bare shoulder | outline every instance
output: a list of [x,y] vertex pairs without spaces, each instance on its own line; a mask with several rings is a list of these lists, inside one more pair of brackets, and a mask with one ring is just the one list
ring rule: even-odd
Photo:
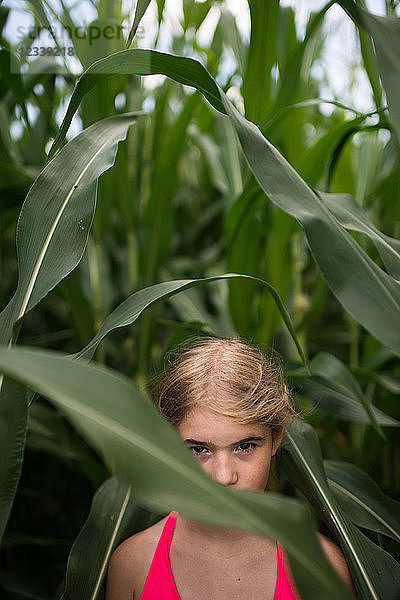
[[351,576],[346,562],[342,552],[338,546],[333,542],[323,535],[318,532],[318,537],[325,554],[330,562],[344,582],[348,586],[351,591],[353,591],[353,586]]
[[137,600],[143,586],[154,555],[155,550],[167,517],[152,526],[130,537],[120,544],[113,553],[109,564],[108,571],[106,589],[106,600]]

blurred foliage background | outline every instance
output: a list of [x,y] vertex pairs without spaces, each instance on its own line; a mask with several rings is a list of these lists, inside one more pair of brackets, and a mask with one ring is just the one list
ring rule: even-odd
[[[388,496],[400,498],[400,442],[397,427],[374,428],[358,410],[349,408],[351,394],[327,384],[322,371],[331,365],[333,380],[342,368],[359,387],[360,395],[388,416],[384,426],[399,420],[400,369],[397,358],[342,308],[316,266],[302,230],[294,219],[267,200],[245,161],[230,121],[209,107],[199,92],[158,75],[147,78],[123,75],[102,81],[84,97],[70,135],[116,112],[143,111],[125,142],[120,144],[114,168],[100,177],[95,217],[82,262],[25,318],[18,342],[73,353],[89,342],[111,310],[136,290],[165,280],[207,277],[226,272],[246,273],[265,279],[275,287],[292,318],[298,336],[311,361],[323,361],[317,375],[307,380],[295,347],[267,290],[250,281],[216,282],[184,292],[149,309],[136,324],[112,332],[97,349],[96,360],[128,375],[145,391],[148,378],[158,371],[166,354],[177,344],[198,333],[228,336],[239,335],[278,351],[284,357],[294,397],[319,435],[324,458],[351,462],[371,475]],[[352,28],[354,54],[343,68],[344,87],[340,96],[332,86],[329,64],[333,33],[326,23],[332,10],[341,15],[340,27],[351,21],[333,1],[305,15],[303,4],[238,0],[244,17],[235,16],[225,2],[185,0],[180,5],[158,0],[152,3],[134,44],[144,45],[150,36],[152,47],[199,59],[237,107],[274,144],[310,186],[325,192],[351,194],[370,222],[389,237],[397,238],[400,230],[400,180],[399,147],[387,118],[386,101],[378,76],[370,37]],[[1,551],[0,587],[4,598],[54,598],[61,589],[69,550],[88,513],[93,493],[109,474],[100,459],[53,407],[41,398],[31,405],[26,452],[21,480]],[[81,68],[126,46],[124,38],[73,39],[75,60],[57,61],[54,56],[26,57],[26,48],[40,44],[24,26],[25,37],[16,41],[9,33],[19,17],[14,6],[3,3],[0,7],[2,77],[0,83],[0,297],[2,307],[12,295],[18,278],[15,251],[16,222],[25,196],[44,164]],[[57,23],[77,27],[82,16],[65,3],[31,2],[24,5],[36,26]],[[91,26],[125,23],[125,38],[134,8],[119,2],[99,0],[90,4]],[[357,231],[352,236],[378,265],[383,263],[370,238]],[[272,485],[281,492],[297,493],[278,469]],[[399,543],[371,532],[373,538],[399,558]],[[381,4],[388,17],[398,17],[398,2],[391,0]]]

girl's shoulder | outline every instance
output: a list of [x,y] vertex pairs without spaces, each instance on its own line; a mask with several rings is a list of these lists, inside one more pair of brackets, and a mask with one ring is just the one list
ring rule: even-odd
[[353,587],[351,575],[341,549],[333,542],[322,534],[318,532],[318,538],[326,556],[338,574],[349,588],[349,589],[353,590]]
[[131,600],[138,597],[137,590],[141,590],[143,586],[148,572],[160,537],[165,524],[168,517],[165,518],[150,527],[131,536],[119,545],[114,552],[109,563],[106,590],[106,600]]
[[131,556],[144,553],[153,549],[153,554],[165,524],[168,518],[168,516],[162,519],[151,526],[129,537],[117,547],[113,554],[112,559],[121,560],[129,560]]

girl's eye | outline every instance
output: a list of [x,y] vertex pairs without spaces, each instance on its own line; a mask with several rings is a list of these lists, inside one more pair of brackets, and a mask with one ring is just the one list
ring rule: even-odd
[[208,452],[208,450],[206,447],[202,446],[191,446],[190,449],[194,455],[199,455],[204,454]]
[[237,450],[244,453],[248,453],[252,451],[255,447],[255,444],[250,442],[246,442],[237,446]]

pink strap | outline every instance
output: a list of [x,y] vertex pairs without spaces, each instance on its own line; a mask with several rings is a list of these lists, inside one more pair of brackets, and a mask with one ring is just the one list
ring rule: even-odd
[[164,538],[165,544],[165,548],[168,555],[169,555],[170,548],[172,541],[173,534],[176,523],[177,517],[177,512],[172,511],[169,516],[164,527],[161,538]]
[[169,553],[177,516],[177,512],[171,512],[165,524],[159,540],[156,549],[142,592],[140,596],[140,600],[181,600],[176,588],[170,565],[169,557]]
[[285,553],[282,547],[278,543],[278,555],[277,578],[275,592],[273,600],[300,600],[298,596],[295,592],[295,588],[294,583],[292,579],[289,574],[287,567],[287,558]]

